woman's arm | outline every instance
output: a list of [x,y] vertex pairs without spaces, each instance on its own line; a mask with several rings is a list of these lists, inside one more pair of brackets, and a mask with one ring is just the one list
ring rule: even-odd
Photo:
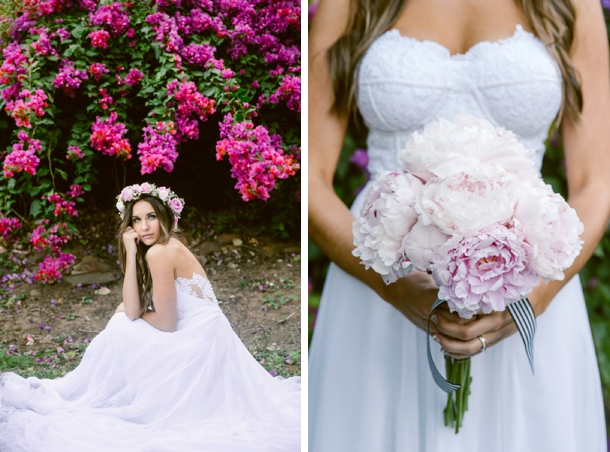
[[[308,119],[309,135],[308,174],[309,206],[309,233],[311,238],[330,259],[345,271],[364,282],[419,327],[424,328],[429,309],[436,297],[438,288],[430,276],[424,273],[416,272],[386,287],[380,275],[372,270],[366,270],[357,258],[352,255],[353,246],[352,225],[354,218],[345,205],[336,195],[333,188],[333,179],[348,124],[348,118],[335,115],[330,112],[333,99],[332,85],[327,60],[327,50],[339,38],[346,26],[348,19],[349,0],[320,0],[309,36],[309,115]],[[441,310],[441,316],[449,312]]]
[[170,248],[165,245],[153,245],[148,251],[146,256],[152,279],[154,303],[155,311],[144,312],[141,317],[153,326],[163,331],[172,332],[175,330],[177,318],[177,296],[174,281],[174,271],[176,267],[176,258]]
[[[565,116],[561,128],[563,140],[568,182],[568,203],[574,208],[585,227],[581,237],[584,241],[582,251],[571,267],[566,270],[564,280],[542,283],[532,291],[529,297],[536,315],[542,314],[562,287],[579,272],[591,256],[605,231],[610,217],[610,128],[607,123],[610,116],[610,82],[607,35],[601,4],[596,0],[579,0],[574,2],[577,12],[575,39],[571,55],[573,63],[580,74],[584,105],[580,121],[574,124]],[[438,326],[443,334],[437,335],[443,348],[456,356],[477,354],[482,346],[477,337],[483,334],[488,344],[492,345],[517,331],[508,312],[487,315],[476,321],[464,326],[450,323],[439,317]]]
[[140,238],[133,228],[129,227],[123,235],[123,239],[126,251],[126,258],[125,275],[123,285],[123,309],[128,318],[135,320],[141,316],[142,312],[140,301],[137,278],[136,258],[137,252],[137,242]]

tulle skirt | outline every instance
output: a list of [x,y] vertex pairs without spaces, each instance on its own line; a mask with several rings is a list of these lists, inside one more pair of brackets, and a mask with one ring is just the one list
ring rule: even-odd
[[85,451],[160,451],[300,451],[300,378],[273,378],[260,366],[233,332],[227,319],[215,304],[182,294],[179,303],[183,312],[173,333],[159,331],[141,319],[132,322],[122,313],[114,315],[105,329],[91,343],[78,367],[63,377],[53,380],[30,378],[24,379],[10,372],[0,376],[0,451],[54,452]]

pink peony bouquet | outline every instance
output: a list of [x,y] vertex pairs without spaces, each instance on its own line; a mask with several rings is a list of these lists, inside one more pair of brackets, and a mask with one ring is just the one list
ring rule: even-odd
[[[566,202],[538,177],[529,158],[533,151],[525,150],[512,132],[467,114],[459,114],[451,122],[441,119],[426,126],[423,132],[416,132],[398,157],[399,171],[380,173],[368,188],[360,215],[353,224],[354,255],[360,258],[363,264],[379,273],[387,284],[407,275],[414,269],[431,272],[439,287],[439,299],[447,302],[451,312],[457,312],[463,318],[504,310],[513,304],[524,300],[541,277],[544,281],[564,279],[563,270],[569,267],[580,252],[583,242],[578,238],[584,228],[576,213]],[[459,426],[462,419],[445,413],[446,423]],[[469,377],[457,373],[459,386],[469,386]],[[452,373],[452,362],[448,362],[448,374]]]

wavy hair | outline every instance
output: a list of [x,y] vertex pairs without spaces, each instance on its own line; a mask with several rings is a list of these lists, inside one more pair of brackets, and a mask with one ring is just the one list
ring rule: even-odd
[[[407,0],[351,0],[347,27],[343,34],[329,49],[327,57],[333,86],[334,98],[331,110],[335,114],[348,116],[356,113],[357,103],[358,69],[364,55],[373,42],[396,22],[405,5]],[[545,45],[558,64],[562,77],[562,102],[556,121],[560,123],[564,115],[574,122],[578,122],[583,105],[580,77],[571,60],[570,53],[573,44],[576,13],[571,0],[517,0],[517,3],[527,18],[530,26],[536,35]]]
[[[122,237],[128,227],[132,227],[132,218],[133,206],[140,201],[146,201],[153,207],[160,225],[161,234],[159,240],[155,243],[166,244],[173,236],[184,243],[183,237],[173,230],[174,222],[174,217],[173,213],[167,204],[158,198],[147,194],[142,194],[139,199],[126,204],[123,220],[119,223],[118,230],[118,243],[119,257],[123,273],[125,273],[126,263],[126,250]],[[153,283],[149,267],[146,260],[146,253],[150,247],[139,241],[137,246],[136,263],[136,271],[139,295],[142,312],[146,312],[150,306],[154,311],[154,306],[152,298],[152,291]]]

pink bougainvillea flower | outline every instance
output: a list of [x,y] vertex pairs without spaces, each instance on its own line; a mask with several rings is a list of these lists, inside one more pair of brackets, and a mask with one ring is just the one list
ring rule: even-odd
[[110,39],[110,35],[107,31],[103,30],[97,30],[91,33],[87,36],[91,39],[91,43],[93,47],[101,48],[106,49],[108,46],[108,40]]
[[108,119],[102,120],[98,116],[92,126],[92,133],[90,137],[91,146],[96,150],[100,151],[105,154],[110,156],[115,155],[126,160],[131,159],[131,147],[128,140],[124,136],[127,131],[125,125],[117,121],[118,117],[116,112],[112,112]]
[[78,146],[70,146],[69,145],[68,150],[66,157],[69,161],[70,160],[77,158],[81,158],[85,157],[85,155]]
[[240,193],[244,202],[256,199],[268,200],[270,191],[275,187],[275,179],[284,179],[295,174],[300,166],[294,155],[285,154],[281,146],[282,142],[280,135],[270,135],[267,129],[262,126],[255,127],[252,123],[247,121],[235,123],[231,115],[226,115],[221,126],[221,140],[216,143],[216,159],[221,160],[227,155],[232,166],[232,177],[238,180],[235,187]]

